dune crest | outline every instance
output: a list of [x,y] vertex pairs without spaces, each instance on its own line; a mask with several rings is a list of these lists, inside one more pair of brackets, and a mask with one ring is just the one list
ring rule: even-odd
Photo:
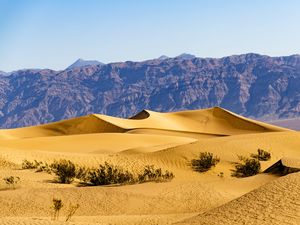
[[287,129],[242,117],[224,109],[217,107],[207,109],[186,111],[166,113],[160,113],[148,110],[144,110],[129,119],[125,119],[98,114],[94,114],[52,123],[36,126],[12,129],[6,129],[0,130],[0,139],[30,138],[48,136],[57,136],[81,134],[102,133],[122,133],[137,129],[148,129],[167,130],[179,132],[190,132],[217,135],[232,135],[244,133],[251,133],[283,131],[287,131]]

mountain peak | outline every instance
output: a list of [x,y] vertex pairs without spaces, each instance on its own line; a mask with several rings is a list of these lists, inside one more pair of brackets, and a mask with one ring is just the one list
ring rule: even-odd
[[175,58],[185,60],[189,60],[195,58],[196,58],[196,56],[191,54],[186,53],[182,53],[184,54],[181,54],[175,57]]
[[165,55],[162,55],[156,59],[161,60],[165,60],[171,58]]
[[81,58],[80,58],[77,60],[72,64],[68,67],[67,68],[67,69],[71,69],[83,67],[87,66],[96,65],[102,65],[104,64],[96,60],[85,60]]

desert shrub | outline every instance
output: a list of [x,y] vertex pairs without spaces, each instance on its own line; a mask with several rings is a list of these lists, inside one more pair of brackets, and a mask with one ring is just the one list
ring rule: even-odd
[[49,165],[48,164],[48,163],[40,161],[35,160],[33,161],[23,160],[22,165],[22,169],[37,169],[34,171],[39,172],[44,172],[51,173],[51,169]]
[[62,159],[58,161],[56,161],[50,165],[50,167],[52,171],[57,177],[59,183],[71,183],[74,179],[76,175],[76,167],[74,163],[73,163],[69,160]]
[[0,168],[4,168],[17,169],[19,168],[19,164],[18,166],[17,164],[12,162],[6,158],[1,156],[0,157]]
[[205,172],[209,170],[210,168],[215,166],[220,160],[219,158],[213,155],[213,153],[207,152],[201,152],[198,159],[194,159],[191,161],[191,165],[193,169],[194,170],[198,172]]
[[156,182],[168,181],[173,179],[175,177],[173,173],[167,170],[163,173],[161,168],[157,168],[157,169],[152,165],[149,165],[145,166],[143,171],[142,173],[138,175],[138,180],[140,183],[147,182],[155,181]]
[[241,161],[241,162],[236,164],[235,169],[232,175],[238,177],[247,177],[255,175],[259,173],[260,171],[261,166],[259,160],[255,159],[247,158],[243,157],[239,157]]
[[18,182],[19,184],[20,178],[18,177],[11,176],[3,178],[4,182],[10,187],[8,188],[12,188],[15,189],[15,186]]
[[85,167],[77,166],[76,165],[75,178],[76,178],[84,182],[88,182],[89,178],[89,174],[91,171],[91,169]]
[[259,160],[260,161],[266,161],[271,159],[271,154],[269,152],[262,149],[258,149],[257,152],[257,154],[251,154],[251,157]]
[[54,212],[54,216],[53,217],[54,220],[57,220],[59,216],[59,213],[60,211],[63,206],[62,200],[58,198],[53,198],[52,202],[53,204],[52,209],[53,207]]
[[133,174],[126,170],[122,170],[122,169],[106,162],[105,161],[104,165],[99,164],[99,168],[95,169],[92,169],[88,170],[86,177],[86,181],[93,185],[100,185],[119,184],[134,183],[134,178]]
[[[35,163],[25,159],[25,160],[22,161],[22,166],[21,164],[22,169],[36,169],[37,167],[36,163]],[[36,162],[36,160],[34,161]]]

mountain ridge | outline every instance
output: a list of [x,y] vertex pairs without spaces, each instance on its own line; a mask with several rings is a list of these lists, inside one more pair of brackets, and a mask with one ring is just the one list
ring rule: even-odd
[[9,77],[0,76],[0,126],[4,128],[18,127],[41,124],[84,115],[96,113],[122,117],[129,117],[146,108],[155,111],[164,112],[186,110],[219,106],[244,116],[265,120],[300,117],[300,56],[296,55],[276,57],[272,57],[253,53],[248,54],[236,55],[219,58],[199,58],[181,59],[177,57],[161,60],[155,59],[139,62],[130,61],[111,63],[99,66],[95,65],[85,66],[70,70],[55,71],[47,69],[41,70],[23,70],[12,72]]

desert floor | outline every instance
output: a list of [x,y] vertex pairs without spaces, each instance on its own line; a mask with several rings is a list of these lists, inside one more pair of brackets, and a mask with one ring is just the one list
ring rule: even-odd
[[[249,156],[260,148],[271,152],[271,160],[262,162],[262,171],[284,157],[296,159],[300,157],[300,133],[295,131],[244,118],[220,108],[213,108],[204,110],[186,111],[171,113],[160,113],[149,111],[143,111],[131,119],[122,119],[96,114],[39,126],[6,130],[0,130],[0,224],[79,224],[109,224],[113,225],[130,224],[281,224],[300,224],[300,172],[280,177],[278,175],[263,173],[248,178],[238,178],[231,176],[234,165],[238,160],[238,155]],[[36,160],[50,163],[55,160],[68,159],[79,165],[90,167],[95,167],[106,161],[134,172],[140,171],[146,165],[153,165],[158,168],[171,171],[175,174],[175,178],[169,182],[158,183],[152,182],[140,184],[115,186],[81,187],[77,181],[70,184],[61,184],[53,182],[55,175],[21,168],[21,162],[25,160]],[[211,152],[220,157],[220,163],[206,173],[194,172],[189,164],[191,160],[197,158],[200,152]],[[62,199],[64,205],[57,222],[51,219],[53,215],[52,202],[53,197]],[[79,204],[79,208],[70,222],[65,222],[69,204]],[[8,176],[19,176],[21,181],[13,188],[8,186],[2,179]]]

